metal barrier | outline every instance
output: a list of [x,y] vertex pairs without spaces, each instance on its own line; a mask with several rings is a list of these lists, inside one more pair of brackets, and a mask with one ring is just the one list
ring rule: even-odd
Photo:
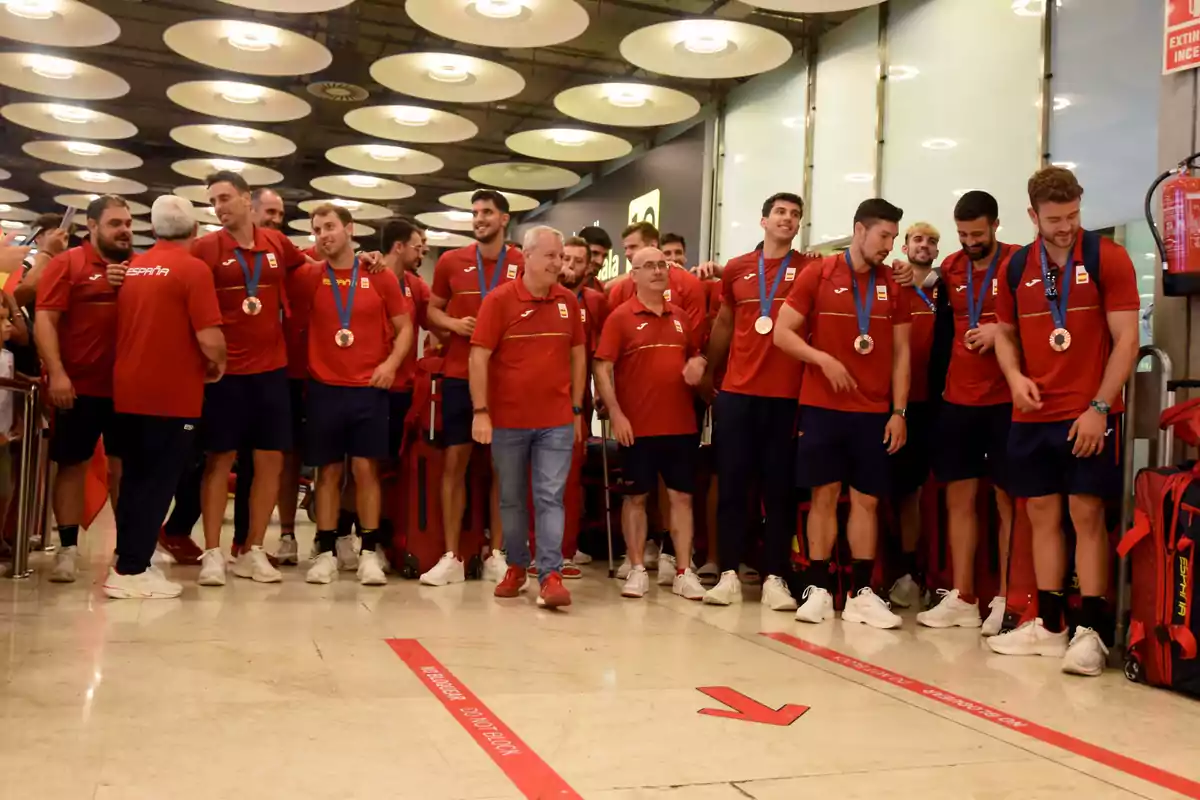
[[49,478],[49,461],[44,455],[40,421],[40,388],[36,382],[21,378],[13,379],[0,377],[0,390],[8,390],[23,398],[23,421],[17,495],[17,518],[13,549],[12,578],[26,578],[30,573],[29,562],[30,542],[35,530],[42,531],[44,540],[46,506]]

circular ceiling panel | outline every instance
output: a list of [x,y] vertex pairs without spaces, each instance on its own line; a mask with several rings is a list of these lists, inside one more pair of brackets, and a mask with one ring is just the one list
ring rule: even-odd
[[[378,232],[376,228],[355,220],[354,225],[354,236],[359,237],[375,235]],[[289,228],[306,233],[311,235],[312,227],[310,219],[297,219],[287,223]]]
[[632,144],[622,138],[604,133],[571,128],[532,130],[514,134],[507,138],[506,145],[510,150],[525,156],[553,161],[592,162],[611,160],[628,155],[632,150]]
[[315,243],[315,237],[310,234],[302,234],[300,235],[289,235],[288,238],[295,246],[303,250],[313,247]]
[[175,172],[190,178],[203,181],[214,172],[222,170],[232,171],[239,174],[252,186],[263,186],[272,185],[282,182],[284,178],[283,174],[273,169],[236,160],[218,158],[202,159],[181,160],[173,163],[172,168]]
[[248,83],[223,81],[192,81],[175,84],[167,89],[167,97],[181,107],[204,114],[225,119],[263,123],[292,121],[310,115],[312,108],[308,102],[289,93]]
[[[55,203],[65,208],[85,209],[94,200],[99,198],[100,194],[63,194],[53,197]],[[151,210],[149,206],[124,198],[131,214],[135,216],[149,214]]]
[[745,4],[759,8],[770,10],[794,13],[817,13],[838,12],[852,10],[880,4],[883,0],[741,0]]
[[416,220],[428,228],[432,228],[459,231],[473,231],[473,215],[470,211],[452,210],[421,213],[416,215]]
[[370,69],[371,75],[377,82],[394,91],[418,98],[461,103],[482,103],[499,101],[521,93],[526,81],[517,71],[497,63],[466,55],[436,52],[395,54],[375,62]]
[[87,170],[75,170],[71,171],[50,171],[39,174],[39,178],[49,185],[86,192],[91,189],[99,189],[105,194],[121,195],[132,194],[140,194],[147,191],[147,186],[134,180],[113,176],[106,173]]
[[143,236],[135,235],[132,238],[132,245],[136,247],[152,247],[155,243],[155,238]]
[[9,204],[17,204],[27,202],[30,198],[23,193],[4,188],[0,188],[0,203]]
[[331,163],[355,171],[391,175],[412,175],[427,174],[439,171],[444,167],[444,162],[440,159],[428,154],[395,145],[373,144],[364,145],[348,145],[332,148],[326,152],[326,157]]
[[4,169],[0,169],[0,180],[6,180],[11,178],[11,173]]
[[413,22],[438,35],[456,41],[479,45],[506,48],[529,48],[550,46],[574,39],[585,31],[589,23],[588,13],[574,0],[406,0],[405,10]]
[[79,100],[99,100],[120,97],[130,92],[130,86],[124,79],[113,73],[78,61],[37,53],[10,53],[0,53],[0,84],[29,93],[59,98]]
[[211,206],[195,206],[192,211],[194,219],[202,225],[220,227],[220,222]]
[[134,154],[90,142],[80,141],[32,141],[23,145],[22,150],[32,157],[58,164],[93,170],[119,170],[132,169],[142,166],[143,160]]
[[107,140],[131,138],[137,134],[137,128],[133,124],[114,116],[79,106],[53,103],[15,103],[0,107],[0,115],[15,124],[48,134],[97,140]]
[[175,195],[184,198],[195,204],[206,206],[210,204],[208,193],[208,186],[201,184],[199,185],[188,185],[176,187],[171,191]]
[[475,243],[475,239],[461,235],[440,230],[428,229],[426,233],[427,240],[430,246],[439,248],[460,247],[465,247]]
[[478,127],[467,118],[451,113],[419,106],[401,105],[360,107],[347,113],[344,119],[349,127],[372,136],[398,141],[420,143],[451,143],[471,138],[477,134]]
[[2,22],[3,35],[11,40],[52,47],[94,47],[114,41],[120,34],[120,27],[112,18],[100,11],[75,0],[7,0],[4,5],[7,12]]
[[177,126],[170,131],[171,138],[184,146],[204,152],[239,158],[280,158],[295,152],[296,146],[292,141],[276,134],[237,126],[214,124]]
[[163,38],[168,47],[184,57],[208,66],[237,73],[272,76],[287,76],[308,75],[322,71],[332,62],[332,55],[325,46],[309,38],[278,27],[247,21],[200,19],[175,24],[164,32]]
[[364,200],[399,200],[413,196],[417,191],[411,186],[401,182],[364,174],[348,174],[317,177],[311,181],[311,186],[319,191],[327,194]]
[[[131,228],[133,232],[149,232],[153,230],[152,223],[136,218],[132,219]],[[80,229],[85,229],[87,225],[87,218],[85,213],[78,213],[73,216],[72,220],[75,226]]]
[[309,214],[317,207],[326,203],[332,203],[348,210],[355,221],[364,220],[386,219],[394,216],[392,210],[379,205],[342,198],[321,198],[302,202],[298,205],[299,209]]
[[347,6],[355,0],[219,0],[226,4],[248,9],[280,13],[306,14],[327,12]]
[[[499,192],[509,201],[510,211],[514,213],[532,210],[540,205],[539,201],[534,198],[525,195],[508,192]],[[472,207],[471,198],[474,193],[473,191],[466,191],[447,194],[440,197],[439,202],[454,209],[471,211]]]
[[5,219],[0,219],[0,236],[16,235],[17,236],[26,237],[32,232],[29,226],[23,222],[15,220]]
[[27,209],[14,207],[6,203],[0,203],[0,219],[7,220],[27,222],[31,222],[37,218],[38,213]]
[[794,51],[790,42],[782,35],[766,28],[746,23],[720,19],[690,19],[655,24],[630,33],[620,43],[620,53],[630,63],[648,71],[677,77],[707,79],[725,79],[753,75],[768,71],[785,63]]
[[530,191],[543,191],[565,189],[580,182],[580,175],[562,168],[543,164],[522,162],[500,162],[478,166],[470,170],[468,174],[471,180],[481,184],[500,188]]
[[646,84],[630,83],[602,83],[576,87],[559,93],[554,100],[555,107],[565,115],[590,123],[628,127],[643,127],[669,125],[689,119],[700,112],[700,102],[684,92]]

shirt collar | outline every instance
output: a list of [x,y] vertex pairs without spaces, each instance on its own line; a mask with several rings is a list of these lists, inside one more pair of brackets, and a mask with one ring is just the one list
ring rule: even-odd
[[235,250],[239,249],[246,250],[253,252],[265,251],[269,249],[262,229],[257,226],[252,226],[253,234],[253,245],[249,248],[242,248],[236,241],[227,229],[223,228],[218,232],[218,236],[226,248],[230,250]]
[[[1082,246],[1083,238],[1083,230],[1081,229],[1073,247],[1071,259],[1073,265],[1079,265],[1083,263],[1083,250]],[[1033,256],[1040,264],[1041,252],[1044,241],[1040,234],[1035,240],[1032,247],[1033,251]],[[1049,252],[1047,251],[1048,259],[1052,265],[1063,268],[1067,265],[1059,264],[1054,264],[1053,258],[1049,256]]]
[[516,292],[519,300],[523,302],[548,302],[555,299],[556,294],[555,289],[560,288],[558,284],[553,285],[546,297],[536,297],[531,294],[525,284],[523,279],[518,279],[513,282],[516,284]]
[[632,298],[633,310],[633,314],[644,314],[659,317],[665,316],[670,313],[666,303],[664,302],[663,310],[661,314],[655,312],[646,306],[635,293]]
[[89,239],[85,239],[80,246],[84,254],[86,262],[91,266],[98,267],[105,270],[108,264],[96,248],[94,248]]

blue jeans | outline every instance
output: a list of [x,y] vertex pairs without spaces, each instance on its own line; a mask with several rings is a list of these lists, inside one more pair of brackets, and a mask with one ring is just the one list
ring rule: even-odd
[[528,540],[529,522],[528,498],[530,476],[532,481],[539,583],[552,573],[562,574],[562,546],[565,517],[563,499],[574,447],[574,425],[560,427],[537,429],[494,429],[491,448],[495,474],[499,481],[500,511],[508,564],[527,569],[531,562]]

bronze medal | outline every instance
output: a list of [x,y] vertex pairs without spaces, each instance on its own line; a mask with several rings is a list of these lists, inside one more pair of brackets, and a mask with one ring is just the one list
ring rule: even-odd
[[262,310],[262,303],[260,299],[255,296],[247,296],[242,304],[242,309],[244,313],[250,316],[257,316]]
[[865,355],[869,354],[873,351],[875,344],[873,338],[867,334],[862,334],[855,339],[854,346],[856,352],[861,355]]
[[342,348],[347,348],[353,345],[355,338],[353,332],[345,327],[337,331],[335,335],[335,343]]
[[1057,352],[1063,352],[1069,349],[1072,339],[1070,332],[1066,329],[1060,327],[1055,329],[1050,333],[1049,342],[1052,349]]

